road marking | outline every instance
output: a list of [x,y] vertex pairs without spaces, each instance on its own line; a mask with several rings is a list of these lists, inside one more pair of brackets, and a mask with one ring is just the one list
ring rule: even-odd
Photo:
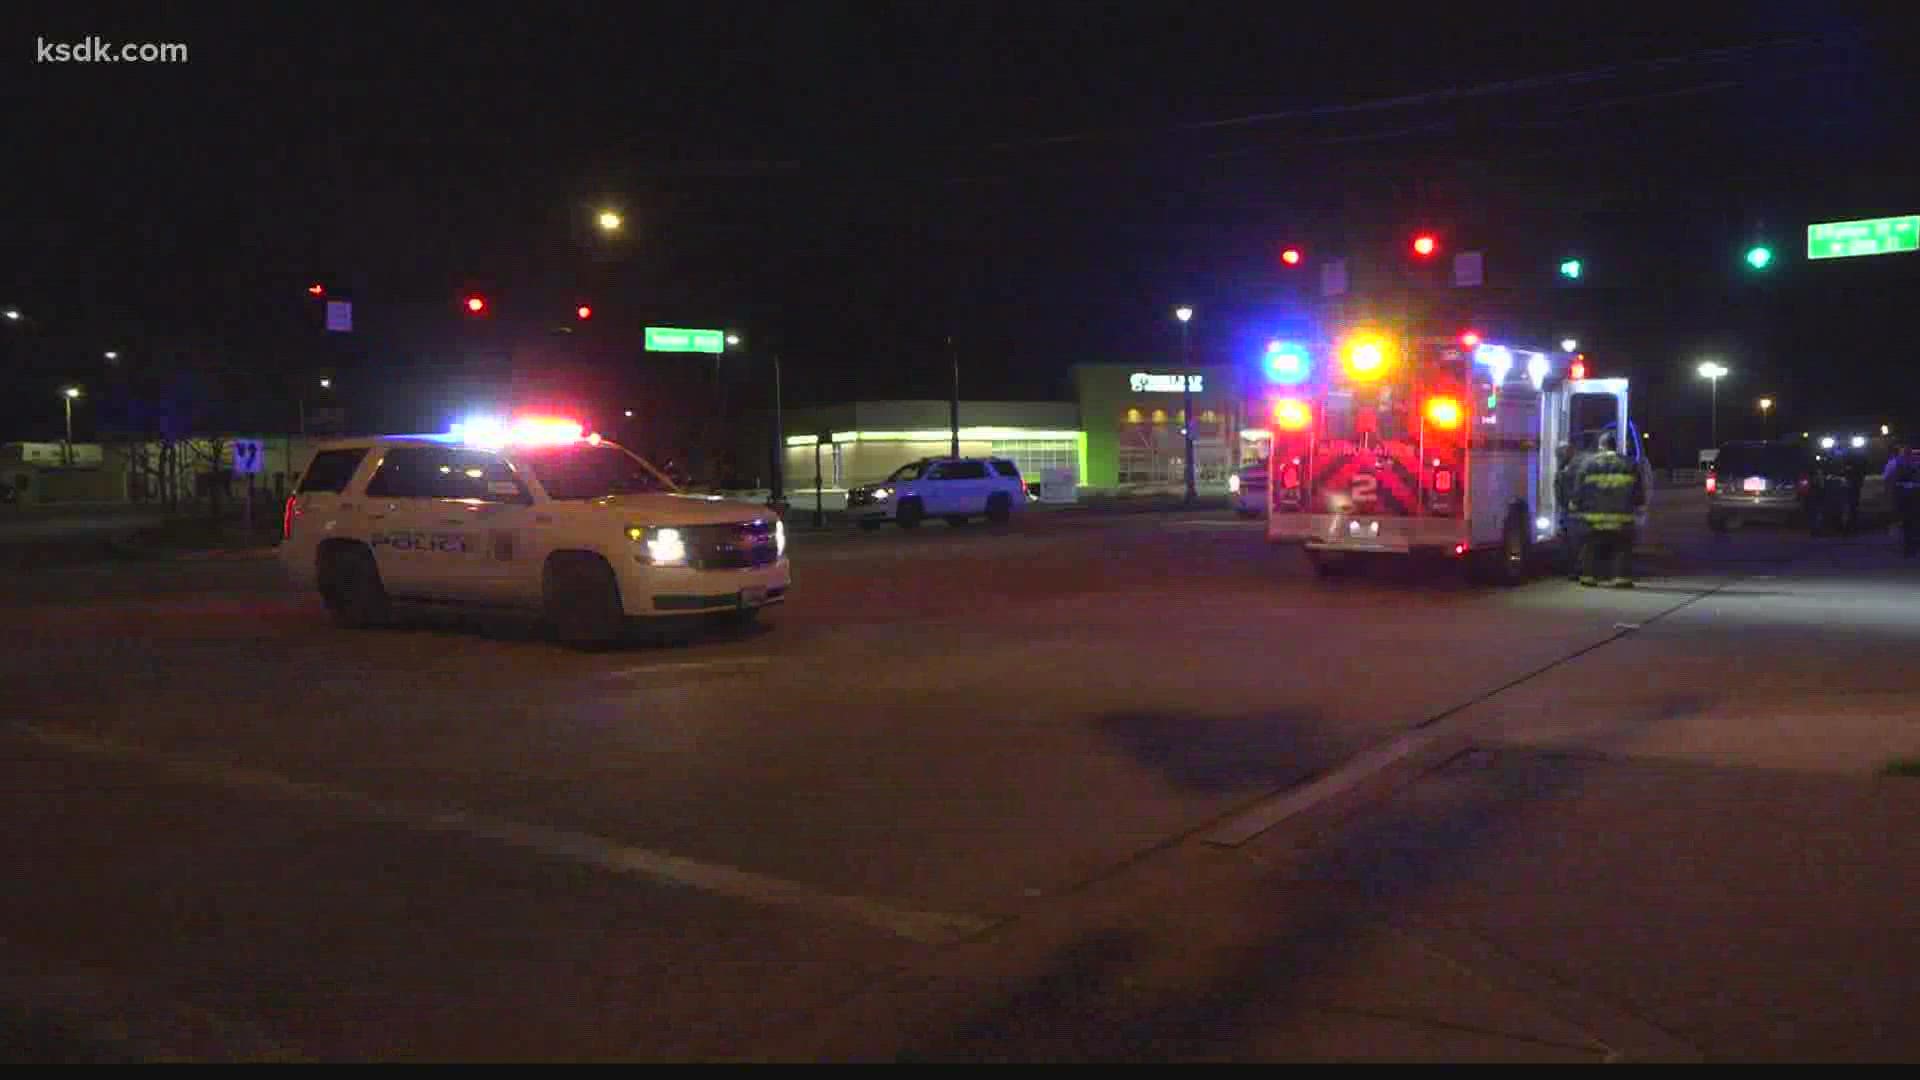
[[1190,528],[1232,531],[1257,531],[1265,528],[1265,523],[1260,521],[1235,521],[1178,520],[1165,522],[1165,528]]
[[627,678],[664,673],[766,665],[772,661],[769,657],[740,657],[698,661],[666,662],[640,665],[613,670],[605,673],[607,678]]
[[1337,770],[1306,785],[1288,792],[1279,798],[1256,806],[1227,820],[1206,837],[1205,843],[1217,846],[1237,847],[1291,818],[1350,790],[1393,765],[1414,756],[1440,741],[1441,736],[1435,733],[1421,732],[1401,736],[1383,745],[1359,754]]
[[25,724],[18,728],[42,743],[80,755],[153,766],[184,779],[245,794],[335,810],[365,820],[430,833],[445,833],[499,844],[625,876],[645,878],[740,901],[855,922],[913,941],[933,945],[951,944],[984,932],[998,921],[966,915],[902,908],[864,897],[824,892],[800,883],[619,842],[602,837],[451,809],[379,799],[354,791],[297,781],[266,770],[185,759],[62,728]]

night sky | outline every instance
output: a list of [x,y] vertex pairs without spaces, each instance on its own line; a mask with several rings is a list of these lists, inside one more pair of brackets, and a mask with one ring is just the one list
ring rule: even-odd
[[[754,346],[732,377],[739,403],[765,397],[753,363],[778,348],[789,402],[946,394],[945,336],[956,336],[968,397],[1015,399],[1061,395],[1069,363],[1169,359],[1176,301],[1199,306],[1195,345],[1209,361],[1239,360],[1299,310],[1321,255],[1393,250],[1418,226],[1487,253],[1490,283],[1581,338],[1598,368],[1637,375],[1648,428],[1703,442],[1706,391],[1689,373],[1709,353],[1736,369],[1722,387],[1722,433],[1737,433],[1761,392],[1780,399],[1783,426],[1920,419],[1908,314],[1920,292],[1920,254],[1808,264],[1802,257],[1807,222],[1920,211],[1911,35],[1782,4],[1749,5],[1684,24],[1520,21],[1449,5],[1447,23],[1307,18],[1295,4],[1244,17],[1236,5],[967,3],[827,4],[633,5],[626,16],[565,15],[563,7],[315,7],[297,19],[253,10],[119,22],[62,12],[13,21],[0,72],[8,99],[0,299],[29,317],[0,331],[9,391],[0,402],[0,439],[57,435],[60,384],[88,384],[104,418],[186,365],[237,422],[286,416],[288,390],[320,367],[337,373],[359,415],[453,363],[539,337],[557,353],[553,392],[635,400],[657,412],[699,387],[699,362],[640,354],[644,323],[745,328]],[[34,40],[87,36],[189,44],[188,65],[34,64]],[[326,341],[304,287],[315,280],[354,300],[361,333]],[[1755,237],[1769,241],[1780,260],[1765,276],[1745,271],[1739,255]],[[1589,271],[1578,289],[1557,288],[1552,268],[1574,251]],[[628,226],[612,243],[591,227],[599,206],[619,206]],[[457,302],[471,288],[494,302],[493,319],[462,319]],[[594,305],[593,323],[555,337],[578,301]],[[1289,242],[1310,254],[1303,270],[1284,272],[1275,256]]]

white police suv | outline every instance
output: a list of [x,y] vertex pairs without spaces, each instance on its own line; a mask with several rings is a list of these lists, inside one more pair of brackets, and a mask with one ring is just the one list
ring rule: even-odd
[[976,516],[1003,525],[1029,501],[1025,486],[1014,461],[1000,458],[928,458],[904,464],[880,483],[855,486],[848,492],[848,515],[864,529],[873,530],[889,520],[908,530],[916,527],[927,517],[938,517],[958,526]]
[[445,435],[387,436],[330,441],[318,449],[286,507],[279,558],[290,578],[302,588],[316,588],[337,622],[354,628],[384,621],[393,600],[539,611],[566,642],[586,647],[611,642],[634,620],[705,615],[746,622],[785,598],[791,581],[784,524],[764,506],[678,493],[664,474],[631,452],[565,421],[533,419],[457,428]]

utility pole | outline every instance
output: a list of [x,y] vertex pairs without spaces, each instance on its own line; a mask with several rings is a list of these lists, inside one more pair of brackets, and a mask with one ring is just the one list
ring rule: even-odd
[[946,340],[952,367],[952,388],[950,400],[950,418],[951,440],[950,456],[957,458],[960,456],[959,413],[960,389],[960,373],[958,357],[953,338],[950,334]]
[[785,442],[782,411],[781,365],[779,352],[775,350],[772,357],[774,384],[773,436],[774,446],[774,462],[771,477],[770,503],[777,506],[784,501],[784,486]]

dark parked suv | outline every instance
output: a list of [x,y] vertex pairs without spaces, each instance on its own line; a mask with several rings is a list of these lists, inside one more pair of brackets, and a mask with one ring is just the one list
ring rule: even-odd
[[1734,442],[1721,447],[1705,482],[1708,501],[1708,525],[1717,533],[1755,521],[1790,523],[1809,522],[1819,501],[1816,497],[1817,464],[1814,453],[1803,445],[1760,442]]

